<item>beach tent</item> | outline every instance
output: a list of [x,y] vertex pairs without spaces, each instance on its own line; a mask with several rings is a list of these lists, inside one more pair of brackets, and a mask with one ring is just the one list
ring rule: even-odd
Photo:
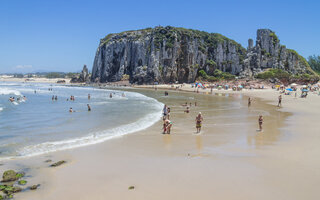
[[288,91],[293,91],[293,89],[289,88],[285,89]]

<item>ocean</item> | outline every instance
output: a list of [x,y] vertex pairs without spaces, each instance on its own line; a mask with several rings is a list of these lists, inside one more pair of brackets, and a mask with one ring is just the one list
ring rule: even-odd
[[[161,119],[161,115],[163,104],[154,99],[139,93],[119,91],[107,89],[99,89],[91,87],[80,87],[54,84],[30,83],[16,83],[0,82],[0,161],[8,159],[31,156],[98,143],[105,141],[112,138],[118,137],[144,129],[150,126]],[[9,101],[9,97],[16,97],[14,102]],[[69,100],[71,95],[75,97],[74,101]],[[52,100],[52,96],[57,96],[57,100]],[[88,103],[91,108],[90,113],[87,108]],[[69,108],[72,108],[74,112],[70,113]],[[26,100],[22,99],[25,95]],[[90,93],[90,99],[87,98]],[[111,92],[112,98],[109,97]],[[20,101],[16,100],[20,97]]]

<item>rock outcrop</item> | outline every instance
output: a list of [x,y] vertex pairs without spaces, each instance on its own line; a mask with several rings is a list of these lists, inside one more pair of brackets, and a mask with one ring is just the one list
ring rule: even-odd
[[306,60],[295,51],[291,49],[287,49],[286,46],[280,44],[280,41],[274,32],[268,29],[257,29],[257,35],[256,44],[253,48],[253,40],[251,39],[248,40],[248,46],[246,58],[244,61],[244,69],[240,74],[240,78],[251,77],[269,68],[276,68],[284,70],[289,72],[293,74],[311,73],[312,71],[309,66]]
[[75,83],[86,83],[90,82],[90,75],[88,69],[86,65],[84,65],[83,70],[81,72],[79,77],[78,78],[76,77],[72,78],[70,82]]
[[91,81],[96,82],[109,82],[120,81],[125,75],[130,77],[130,82],[139,84],[156,82],[165,83],[175,82],[184,83],[194,82],[198,75],[198,71],[202,69],[209,75],[213,74],[214,70],[216,69],[236,75],[242,78],[247,77],[252,77],[256,74],[268,68],[280,68],[289,71],[294,74],[308,72],[309,67],[305,59],[292,50],[286,49],[286,47],[281,45],[275,33],[267,29],[258,29],[257,34],[256,46],[250,38],[247,50],[236,42],[220,34],[167,26],[168,27],[158,27],[132,31],[128,31],[117,34],[110,34],[101,40],[95,56],[92,72]]

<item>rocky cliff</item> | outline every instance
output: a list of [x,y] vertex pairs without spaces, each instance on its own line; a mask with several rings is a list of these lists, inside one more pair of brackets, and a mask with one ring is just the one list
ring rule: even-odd
[[305,59],[292,50],[287,49],[279,43],[277,36],[271,30],[265,29],[259,29],[257,32],[257,38],[256,45],[253,47],[253,40],[250,38],[248,49],[243,48],[240,44],[220,34],[167,26],[168,27],[159,27],[133,31],[128,31],[116,34],[110,34],[101,40],[95,56],[92,72],[91,81],[98,82],[107,82],[118,81],[122,79],[123,75],[129,75],[130,82],[139,84],[146,83],[162,82],[166,83],[179,81],[179,83],[188,82],[194,82],[200,69],[205,70],[209,76],[217,69],[242,77],[251,77],[267,68],[280,68],[295,73],[301,73],[308,72],[309,67]]
[[76,77],[72,78],[70,82],[73,83],[85,83],[83,82],[89,83],[90,81],[90,75],[88,69],[86,65],[84,65],[83,69],[80,74],[79,77]]

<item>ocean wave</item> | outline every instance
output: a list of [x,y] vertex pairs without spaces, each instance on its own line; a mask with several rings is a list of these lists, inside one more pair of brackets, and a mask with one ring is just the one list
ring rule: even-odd
[[120,137],[132,133],[143,130],[151,126],[155,123],[161,119],[162,109],[163,104],[157,101],[157,112],[149,114],[135,122],[130,124],[124,125],[108,130],[97,132],[95,132],[83,137],[65,140],[59,141],[40,143],[42,144],[33,145],[25,147],[18,151],[18,157],[27,157],[39,155],[47,153],[75,148],[100,143],[110,139]]
[[0,95],[9,95],[12,94],[10,95],[22,96],[21,92],[20,91],[7,88],[0,88]]

